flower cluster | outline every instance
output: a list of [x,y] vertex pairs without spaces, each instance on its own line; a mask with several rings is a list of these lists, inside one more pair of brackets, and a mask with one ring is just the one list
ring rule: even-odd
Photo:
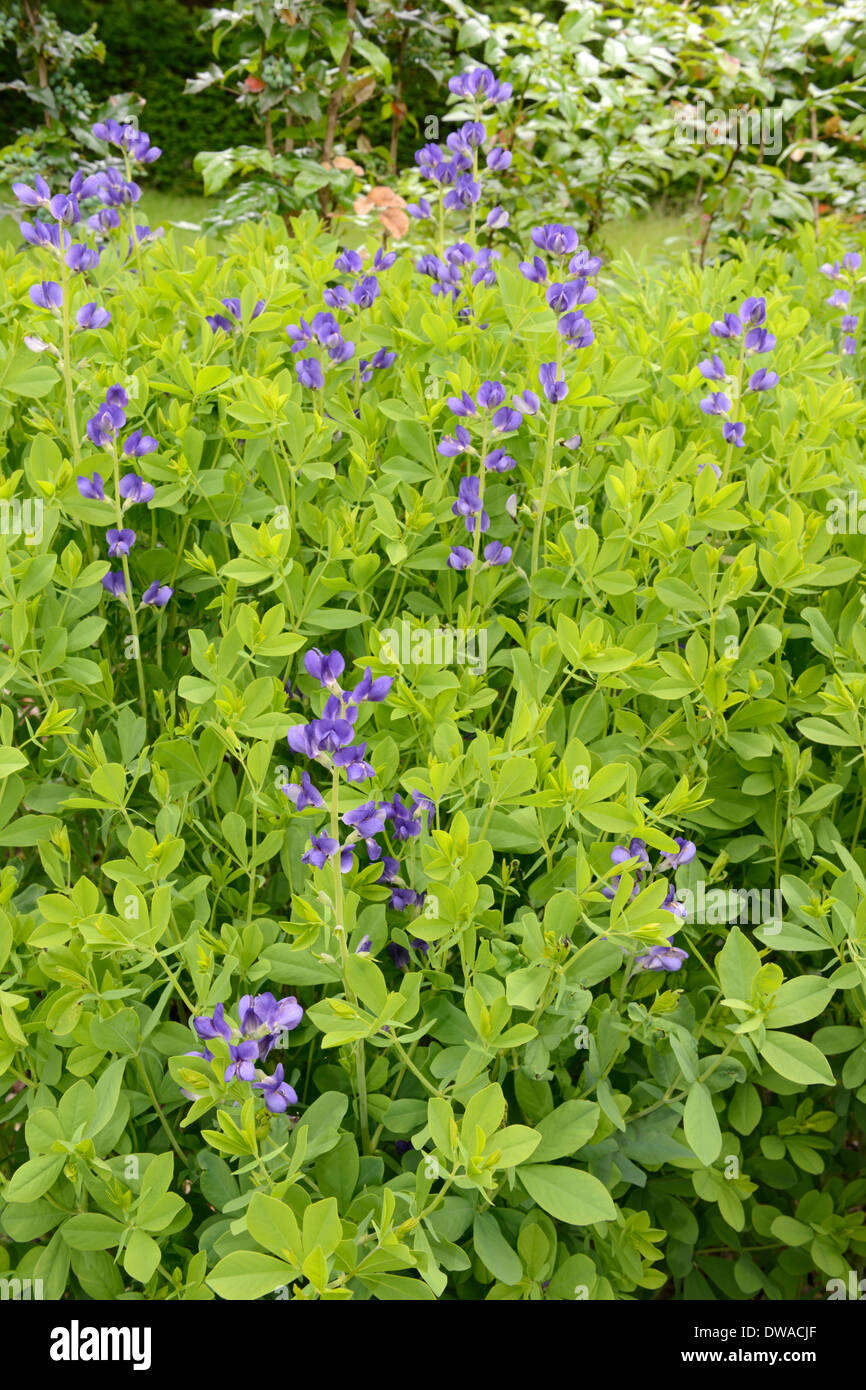
[[[223,298],[221,303],[229,311],[231,318],[221,314],[205,315],[206,320],[214,333],[221,331],[227,334],[231,333],[242,323],[242,311],[241,302],[238,297]],[[251,315],[251,320],[256,319],[263,311],[266,306],[265,300],[261,299],[255,303]]]
[[[318,347],[324,349],[326,359],[338,365],[354,357],[356,344],[343,336],[343,328],[335,316],[336,311],[353,314],[370,308],[382,292],[377,274],[390,268],[396,260],[396,253],[377,250],[373,263],[373,273],[365,274],[363,258],[357,251],[344,247],[333,264],[336,271],[349,278],[349,285],[339,282],[327,287],[323,294],[326,310],[317,312],[309,323],[303,316],[298,324],[289,324],[286,329],[293,354]],[[296,369],[298,382],[307,389],[323,390],[325,382],[322,356],[300,357]],[[369,382],[374,371],[389,368],[396,359],[396,353],[380,348],[368,359],[360,360],[357,376],[359,382]]]
[[[725,417],[722,427],[722,437],[730,446],[744,448],[746,426],[743,420],[727,418],[739,414],[743,385],[743,375],[746,356],[769,353],[776,346],[776,337],[765,327],[766,303],[764,298],[750,296],[743,303],[738,313],[729,312],[710,325],[710,334],[722,341],[741,341],[739,363],[736,375],[727,371],[723,359],[716,354],[698,363],[700,374],[714,387],[724,384],[730,379],[736,383],[736,406],[725,391],[715,388],[699,403],[703,414]],[[778,373],[762,366],[751,373],[746,390],[753,393],[760,393],[773,389],[779,382]],[[716,464],[712,464],[713,471],[721,477],[721,471]]]
[[[315,648],[307,653],[304,660],[306,673],[318,682],[327,696],[321,716],[305,724],[294,725],[288,732],[288,743],[293,752],[330,769],[335,793],[341,771],[349,783],[362,783],[374,778],[375,770],[367,758],[367,741],[355,742],[355,726],[361,705],[384,701],[393,683],[393,677],[374,677],[368,666],[360,682],[350,691],[343,691],[339,682],[345,666],[344,658],[336,651],[326,654]],[[406,805],[397,792],[390,801],[378,802],[371,799],[344,813],[340,819],[349,831],[343,843],[325,829],[310,834],[310,846],[301,861],[319,870],[334,858],[343,874],[349,872],[362,841],[369,861],[383,863],[379,883],[397,885],[401,865],[395,856],[384,852],[377,838],[389,827],[392,841],[403,842],[419,836],[425,812],[430,826],[436,809],[429,798],[413,790],[410,805]],[[304,770],[300,779],[281,788],[298,811],[325,808],[325,799]],[[424,895],[402,886],[391,887],[390,906],[401,910],[424,902]]]
[[[19,181],[11,186],[21,205],[35,213],[45,212],[51,220],[35,217],[33,222],[21,222],[21,235],[31,244],[48,250],[74,273],[81,273],[94,267],[100,259],[99,248],[73,239],[70,229],[85,222],[80,203],[92,201],[102,204],[87,217],[86,227],[101,239],[121,226],[120,208],[131,208],[141,199],[141,187],[130,176],[132,164],[148,165],[160,157],[161,149],[151,145],[149,135],[132,125],[121,125],[116,121],[110,120],[91,127],[95,137],[121,149],[125,166],[124,172],[112,166],[88,176],[79,171],[74,174],[66,191],[53,194],[45,180],[37,174],[33,187]],[[134,244],[141,245],[159,234],[148,227],[133,225],[134,237],[129,235],[126,256],[131,255]]]
[[857,343],[855,336],[860,316],[849,313],[852,292],[861,263],[861,255],[857,252],[848,252],[843,257],[842,262],[825,263],[820,267],[821,273],[833,281],[847,284],[847,288],[837,288],[826,298],[826,303],[836,309],[842,310],[842,317],[839,325],[842,335],[841,352],[846,355],[856,355]]
[[[494,263],[499,257],[499,253],[488,248],[473,249],[466,241],[459,241],[444,251],[443,258],[431,253],[420,256],[416,262],[416,270],[432,280],[431,290],[434,297],[450,298],[456,303],[464,291],[464,280],[467,275],[472,285],[493,286],[496,282]],[[458,312],[458,317],[467,317],[471,311],[465,306]]]
[[[466,390],[448,399],[448,405],[457,422],[453,435],[442,436],[437,451],[447,457],[469,454],[480,458],[481,468],[479,476],[468,474],[461,479],[452,511],[455,516],[462,517],[467,531],[473,538],[473,548],[458,544],[451,549],[447,564],[456,571],[470,568],[478,558],[480,536],[489,530],[490,519],[483,505],[486,472],[505,473],[516,467],[516,461],[501,445],[502,437],[515,434],[526,415],[535,414],[541,402],[534,392],[528,390],[512,398],[512,405],[506,404],[507,388],[499,381],[484,381],[474,398]],[[484,548],[484,560],[491,565],[505,565],[512,557],[512,549],[498,541],[491,541]],[[481,437],[477,449],[473,441],[472,426],[480,428]]]
[[[588,282],[601,268],[601,258],[590,255],[586,249],[579,249],[578,232],[572,227],[555,223],[532,228],[531,235],[534,251],[531,261],[520,262],[520,271],[527,280],[545,287],[545,300],[557,317],[557,329],[566,347],[578,349],[591,345],[594,340],[594,331],[582,308],[597,299],[597,289]],[[566,261],[568,274],[574,279],[565,279]],[[565,391],[556,399],[564,399]]]
[[238,1024],[233,1026],[226,1020],[223,1003],[216,1005],[212,1016],[197,1016],[192,1021],[197,1036],[205,1043],[204,1051],[187,1053],[211,1061],[214,1055],[207,1046],[207,1042],[220,1037],[227,1043],[231,1060],[223,1076],[226,1082],[237,1080],[252,1083],[252,1088],[262,1091],[267,1109],[273,1113],[282,1113],[291,1105],[297,1104],[298,1098],[293,1088],[285,1082],[283,1064],[278,1064],[270,1077],[257,1069],[256,1063],[264,1061],[275,1046],[281,1045],[280,1036],[296,1028],[301,1021],[304,1011],[293,995],[278,1001],[273,994],[267,992],[257,996],[243,995],[238,1006]]
[[[634,836],[627,846],[615,846],[609,855],[613,865],[628,864],[633,883],[630,897],[634,898],[656,873],[666,874],[696,858],[695,843],[677,835],[675,839],[678,851],[662,853],[656,865],[651,865],[645,841]],[[653,945],[647,953],[636,958],[634,964],[637,969],[659,971],[678,971],[689,955],[686,951],[673,945],[670,937],[667,945]],[[686,908],[677,900],[675,884],[671,883],[660,909],[682,919],[686,916]],[[622,877],[618,875],[602,887],[601,892],[608,899],[614,898]]]
[[[474,246],[477,215],[483,197],[485,176],[494,180],[509,169],[514,158],[498,133],[489,133],[481,116],[483,107],[507,102],[512,96],[511,84],[498,82],[491,70],[480,66],[449,80],[451,94],[469,105],[473,115],[448,135],[444,143],[429,142],[415,152],[415,163],[430,192],[408,206],[407,211],[416,221],[438,221],[438,252],[421,255],[415,269],[432,280],[432,295],[457,301],[462,295],[467,277],[473,286],[496,284],[494,262],[498,255],[488,247]],[[452,213],[469,220],[469,241],[459,240],[447,248],[444,244],[445,217]],[[509,226],[509,214],[497,203],[487,212],[483,226],[489,234]],[[465,318],[471,311],[465,306],[458,313]]]
[[[109,557],[121,559],[124,568],[115,572],[109,571],[102,580],[105,589],[117,597],[127,595],[127,574],[126,559],[135,545],[137,537],[136,532],[120,524],[127,506],[150,503],[156,493],[154,487],[133,471],[119,477],[118,460],[119,433],[126,425],[127,394],[119,383],[109,388],[105,398],[86,425],[87,436],[97,448],[104,448],[112,458],[116,484],[116,495],[113,501],[118,525],[107,529],[106,538]],[[138,458],[151,453],[158,448],[157,439],[138,430],[130,431],[122,445],[123,455],[128,458]],[[76,478],[79,493],[84,500],[107,502],[104,480],[97,471],[92,476],[80,475]],[[163,608],[172,596],[174,589],[155,581],[142,593],[141,603],[148,606]]]

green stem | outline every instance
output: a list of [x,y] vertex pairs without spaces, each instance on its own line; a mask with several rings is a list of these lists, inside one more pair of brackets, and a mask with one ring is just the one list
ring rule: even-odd
[[[343,887],[339,848],[332,855],[334,887],[335,930],[339,941],[343,979],[348,1001],[353,1007],[357,1007],[357,998],[349,983],[347,970],[348,952],[345,925],[343,921]],[[357,1096],[363,1155],[370,1152],[369,1127],[366,1083],[365,1051],[363,1038],[354,1043]],[[330,813],[330,834],[339,846],[340,834],[339,811],[339,770],[334,764]]]
[[188,1164],[188,1159],[180,1147],[170,1126],[148,1078],[143,1064],[140,1058],[136,1055],[135,1062],[148,1095],[172,1148],[186,1168]]
[[[127,555],[121,557],[122,570],[124,575],[126,599],[130,620],[138,682],[140,705],[142,717],[147,721],[147,703],[141,656],[138,624],[133,597],[131,579]],[[112,441],[111,452],[114,482],[114,494],[115,512],[118,530],[123,529],[123,514],[119,486],[119,464],[116,441]]]

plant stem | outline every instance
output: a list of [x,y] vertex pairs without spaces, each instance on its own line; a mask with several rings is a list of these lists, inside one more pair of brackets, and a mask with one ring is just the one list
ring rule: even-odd
[[[348,955],[345,925],[343,921],[343,887],[339,848],[336,849],[331,859],[334,877],[334,895],[335,927],[340,947],[342,975],[348,1001],[353,1007],[357,1007],[357,999],[348,979],[347,967]],[[370,1153],[369,1127],[366,1086],[365,1050],[363,1039],[358,1039],[353,1045],[355,1062],[358,1108],[363,1154]],[[339,845],[340,832],[339,815],[339,770],[334,764],[330,816],[330,835]]]
[[[147,721],[147,703],[141,656],[139,634],[136,612],[134,604],[128,558],[123,554],[120,558],[124,576],[126,599],[130,620],[138,682],[140,705],[142,717]],[[118,531],[123,529],[123,516],[119,485],[119,464],[116,441],[112,441],[111,452],[114,482],[114,493],[115,511]]]

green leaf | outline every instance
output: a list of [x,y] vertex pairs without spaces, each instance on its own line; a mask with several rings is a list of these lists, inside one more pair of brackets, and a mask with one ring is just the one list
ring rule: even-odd
[[541,1136],[541,1142],[534,1155],[535,1162],[546,1162],[573,1155],[588,1142],[597,1128],[600,1110],[596,1103],[584,1100],[571,1100],[565,1102],[538,1122],[536,1129]]
[[144,1284],[149,1282],[160,1261],[160,1248],[156,1241],[142,1231],[134,1229],[124,1252],[123,1267],[132,1278]]
[[772,1029],[781,1029],[805,1022],[824,1012],[834,992],[834,986],[821,977],[805,975],[784,982],[775,995],[772,1008],[765,1017],[765,1024]]
[[710,1166],[718,1156],[721,1148],[722,1138],[721,1131],[709,1091],[699,1080],[690,1086],[684,1107],[683,1126],[686,1139],[695,1154],[705,1166]]
[[571,1225],[585,1225],[615,1219],[616,1209],[608,1191],[599,1180],[588,1172],[556,1164],[529,1164],[519,1168],[519,1177],[529,1196],[550,1215]]
[[523,1268],[520,1260],[503,1235],[498,1222],[493,1212],[488,1211],[476,1214],[473,1226],[473,1242],[476,1253],[489,1272],[498,1280],[507,1285],[517,1285],[523,1277]]
[[303,1255],[299,1228],[294,1213],[285,1203],[261,1193],[254,1193],[247,1212],[246,1225],[251,1236],[269,1252],[296,1266],[300,1265]]
[[0,752],[0,779],[4,779],[14,773],[19,771],[28,765],[27,757],[21,750],[11,747],[1,747]]
[[826,1058],[813,1044],[792,1034],[768,1031],[760,1048],[761,1054],[771,1067],[782,1076],[789,1080],[807,1085],[812,1084],[835,1086],[835,1079]]
[[73,1217],[65,1222],[61,1228],[64,1240],[71,1249],[82,1251],[104,1250],[118,1245],[124,1233],[125,1227],[118,1221],[106,1215],[98,1213],[88,1212]]
[[723,948],[716,957],[716,964],[724,997],[749,1001],[753,982],[761,966],[761,959],[758,951],[752,943],[735,925],[729,932]]
[[66,1162],[66,1155],[45,1154],[27,1161],[16,1170],[3,1190],[2,1196],[5,1201],[11,1203],[29,1203],[35,1201],[51,1188]]
[[258,1299],[272,1293],[278,1288],[289,1285],[293,1279],[292,1269],[286,1263],[271,1256],[252,1251],[235,1251],[220,1260],[205,1281],[220,1298],[232,1301],[245,1301]]

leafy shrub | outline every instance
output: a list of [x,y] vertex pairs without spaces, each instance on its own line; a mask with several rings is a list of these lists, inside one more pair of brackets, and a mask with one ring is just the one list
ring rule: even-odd
[[520,8],[506,19],[455,1],[454,12],[462,20],[456,43],[498,68],[517,94],[507,123],[508,139],[527,191],[517,205],[524,235],[535,217],[533,199],[543,185],[549,214],[584,217],[590,238],[606,222],[652,206],[660,195],[695,205],[703,220],[699,240],[704,255],[711,235],[748,232],[754,236],[779,236],[826,205],[860,217],[866,212],[863,189],[866,73],[866,5],[860,0],[841,9],[822,0],[754,0],[722,6],[686,5],[660,0],[612,5],[602,0],[576,0],[555,16],[540,16]]
[[[23,171],[25,162],[47,173],[45,142],[50,134],[52,154],[61,135],[74,136],[71,148],[77,152],[84,146],[85,129],[100,113],[122,118],[142,99],[145,104],[141,119],[151,130],[172,131],[161,165],[154,173],[155,185],[198,194],[202,185],[192,166],[197,151],[219,144],[254,140],[256,127],[245,112],[209,93],[196,101],[183,100],[185,80],[196,65],[208,63],[208,44],[197,32],[202,13],[178,0],[126,0],[122,6],[102,0],[53,0],[53,5],[40,7],[45,23],[55,16],[58,23],[74,30],[92,27],[99,42],[101,61],[81,69],[87,84],[87,104],[76,109],[76,120],[35,131],[36,148],[32,152],[17,141],[22,162],[12,176],[28,177]],[[20,98],[5,105],[0,124],[0,140],[12,141],[17,130],[34,119]],[[0,56],[5,59],[5,72],[11,80],[22,78],[10,46]],[[126,105],[107,105],[120,93],[128,95]],[[159,62],[154,61],[154,32],[159,33]]]
[[864,416],[855,318],[864,285],[858,249],[829,229],[820,248],[809,223],[788,246],[737,245],[724,263],[654,272],[599,266],[570,227],[539,222],[515,255],[489,200],[509,179],[492,116],[508,107],[494,76],[460,75],[451,87],[454,111],[472,110],[448,150],[422,154],[431,220],[418,219],[424,255],[349,252],[310,215],[241,227],[220,251],[137,234],[130,182],[154,149],[141,133],[105,128],[116,173],[57,190],[18,189],[33,216],[26,253],[3,250],[7,344],[0,369],[5,455],[2,516],[0,795],[0,1067],[4,1076],[0,1262],[54,1298],[571,1299],[813,1297],[863,1263],[865,1182],[859,1164],[866,1096],[863,537],[858,488]]

